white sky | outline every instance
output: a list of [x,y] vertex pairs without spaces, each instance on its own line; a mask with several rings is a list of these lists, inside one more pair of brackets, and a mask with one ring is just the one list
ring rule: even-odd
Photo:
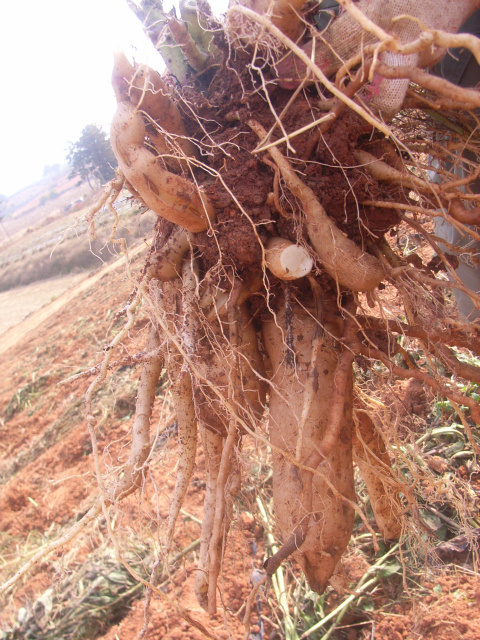
[[110,82],[113,49],[123,49],[127,55],[161,69],[161,60],[148,39],[144,36],[140,22],[128,7],[125,0],[0,0],[0,59],[1,81],[0,131],[0,194],[8,196],[41,178],[45,166],[65,161],[67,144],[77,140],[84,126],[91,123],[107,128],[115,109],[115,102]]

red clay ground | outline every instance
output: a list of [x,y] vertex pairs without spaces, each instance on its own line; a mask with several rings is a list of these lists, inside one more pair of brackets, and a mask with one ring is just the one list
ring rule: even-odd
[[[37,546],[43,534],[52,539],[78,514],[87,511],[96,492],[91,446],[83,418],[83,396],[89,381],[84,379],[71,384],[58,385],[61,380],[100,361],[108,329],[113,321],[113,332],[118,331],[124,320],[115,318],[116,311],[124,306],[132,287],[121,269],[108,269],[82,284],[32,316],[4,337],[5,351],[1,354],[0,405],[0,483],[1,572],[3,580],[18,568],[18,558]],[[383,580],[372,600],[374,612],[344,620],[345,625],[370,619],[366,627],[352,626],[332,637],[349,639],[374,638],[382,640],[419,639],[452,640],[458,638],[473,640],[480,638],[480,582],[478,575],[446,565],[442,576],[435,578],[418,577],[418,590],[404,593],[400,601],[388,596],[399,592],[388,579]],[[228,612],[212,621],[198,608],[192,589],[194,556],[190,554],[165,587],[166,593],[220,638],[243,638],[241,607],[249,592],[249,580],[253,567],[261,568],[265,545],[264,530],[247,511],[238,516],[230,534],[223,575],[223,598]],[[167,514],[169,493],[174,481],[173,441],[167,440],[152,472],[152,482],[140,501],[132,496],[124,506],[124,529],[156,538],[156,524]],[[113,459],[122,452],[129,429],[135,394],[132,382],[138,380],[139,369],[121,371],[97,401],[100,447],[112,442],[109,450]],[[20,607],[25,607],[62,577],[62,554],[68,571],[69,549],[43,561],[6,600],[0,619],[0,629],[6,629],[14,620]],[[150,638],[174,640],[180,637],[198,639],[203,635],[156,598],[151,607]],[[129,640],[135,638],[143,625],[143,603],[141,599],[134,602],[124,619],[104,635],[105,640]],[[201,519],[203,455],[199,451],[197,470],[185,504],[185,511]],[[104,527],[99,524],[75,546],[76,563],[86,562],[95,545],[105,541]],[[176,543],[181,549],[199,536],[199,525],[185,516],[180,524]],[[141,315],[119,355],[137,353],[142,347],[144,319]],[[277,630],[279,621],[263,600],[262,611],[265,615],[265,638],[283,637]],[[358,580],[366,567],[364,557],[360,568],[355,565],[356,551],[352,548],[347,566],[352,581]],[[332,608],[338,600],[334,593],[326,602],[326,609]],[[259,631],[256,612],[252,621],[252,634]]]

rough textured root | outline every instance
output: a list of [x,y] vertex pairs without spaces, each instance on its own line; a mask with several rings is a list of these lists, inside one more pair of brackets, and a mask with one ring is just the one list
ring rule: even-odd
[[162,281],[172,280],[180,276],[182,262],[185,255],[190,248],[188,233],[183,228],[174,228],[171,234],[165,241],[162,247],[150,255],[150,263],[147,270],[147,277]]
[[[239,325],[238,345],[236,349],[232,348],[225,332],[228,331],[228,322],[216,318],[211,321],[205,334],[207,340],[202,340],[203,347],[197,353],[196,364],[204,377],[220,391],[221,398],[214,395],[208,385],[198,382],[195,391],[195,400],[197,408],[197,414],[207,428],[219,429],[225,437],[230,418],[222,398],[230,404],[235,406],[237,412],[254,430],[256,422],[262,415],[265,407],[266,389],[263,359],[258,349],[256,332],[246,305],[242,304],[237,308],[241,318]],[[233,387],[233,397],[228,397]],[[233,376],[239,381],[235,384]]]
[[200,429],[205,455],[206,483],[201,534],[201,540],[198,564],[194,582],[194,589],[198,602],[206,611],[209,607],[208,598],[210,565],[210,543],[212,535],[215,517],[217,480],[221,461],[224,438],[218,434],[200,424]]
[[[115,481],[108,491],[110,499],[114,501],[123,498],[138,488],[142,481],[144,466],[150,452],[150,422],[155,396],[155,390],[164,362],[163,355],[158,354],[147,362],[143,366],[137,394],[136,407],[132,428],[132,442],[129,455],[125,465],[122,478]],[[152,323],[148,336],[147,349],[151,351],[159,348],[159,338],[157,328]]]
[[[305,2],[246,0],[242,3],[265,15],[233,8],[230,13],[239,15],[237,38],[247,33],[249,18],[262,38],[254,44],[267,63],[259,70],[233,68],[242,87],[242,115],[226,113],[220,94],[236,96],[228,79],[200,94],[194,73],[182,90],[183,105],[192,109],[187,128],[202,146],[204,165],[196,160],[180,112],[161,77],[151,70],[117,59],[114,82],[118,105],[110,137],[128,188],[168,222],[159,221],[144,280],[137,285],[166,336],[167,364],[177,416],[179,447],[178,471],[169,516],[166,547],[170,551],[176,521],[194,469],[198,423],[205,456],[206,487],[199,559],[194,588],[200,605],[213,615],[217,611],[218,584],[224,547],[233,512],[233,499],[240,486],[239,450],[244,432],[268,445],[262,430],[254,431],[266,408],[265,376],[270,380],[269,431],[273,460],[273,493],[277,523],[285,544],[264,566],[269,577],[290,554],[298,560],[312,588],[321,594],[334,574],[352,533],[355,510],[376,542],[376,535],[355,501],[352,454],[364,478],[379,529],[386,540],[402,534],[401,487],[392,470],[385,444],[365,411],[358,410],[354,421],[352,363],[357,354],[375,358],[400,377],[416,377],[460,404],[461,395],[413,366],[405,370],[393,364],[399,345],[385,353],[381,350],[392,332],[415,336],[420,307],[413,298],[447,282],[401,261],[396,265],[385,258],[381,239],[400,219],[380,225],[379,194],[394,208],[413,187],[432,210],[437,206],[463,222],[476,220],[479,211],[462,209],[474,201],[459,197],[459,183],[431,184],[403,168],[400,140],[388,155],[378,133],[390,137],[393,131],[352,98],[379,67],[376,58],[394,61],[405,40],[393,38],[374,23],[353,21],[359,37],[366,26],[367,60],[338,59],[332,50],[316,67],[289,38],[296,38],[304,25],[295,13]],[[307,106],[303,83],[290,98],[275,86],[270,102],[268,64],[277,55],[279,43],[295,52],[305,67],[302,82],[316,77],[335,98],[316,102],[309,92],[307,120],[297,123],[293,108]],[[375,289],[386,276],[403,296],[408,323],[373,335],[375,327],[362,326],[362,312],[340,288],[367,293],[368,305],[380,300]],[[134,441],[123,484],[113,489],[117,498],[137,488],[149,453],[149,418],[142,408],[152,393],[141,386],[134,424]],[[354,212],[345,196],[345,209],[319,203],[333,182],[328,170],[342,172],[358,205],[368,193],[369,203]],[[257,109],[260,122],[276,121],[269,134],[255,119],[246,122],[263,143],[255,149],[241,141],[244,113],[256,113],[259,78],[272,113]],[[172,17],[170,26],[194,68],[203,70],[208,58],[188,40],[189,30]],[[249,169],[262,161],[275,171],[272,199],[260,169],[252,181],[232,180],[240,157]],[[355,113],[377,129],[368,143],[363,124],[347,144],[335,146],[335,135],[320,137],[334,121],[341,131],[356,131]],[[479,372],[463,367],[445,350],[428,341],[435,329],[428,328],[422,334],[430,353],[474,381]],[[262,252],[228,252],[222,242],[230,232],[232,244],[243,242],[250,223]],[[297,166],[278,150],[294,136],[304,148]],[[318,272],[306,282],[284,282],[310,274],[314,257],[329,274]],[[263,322],[263,353],[246,299],[257,293],[250,305],[257,323]],[[345,63],[335,85],[324,76],[327,67]],[[381,89],[387,100],[398,98],[398,86],[386,82]],[[146,280],[159,280],[157,301],[148,299]],[[400,74],[402,93],[416,72],[408,66]],[[402,61],[417,65],[423,52],[403,53]],[[204,184],[205,192],[183,176],[202,166],[195,179]],[[473,398],[464,399],[474,419],[480,422],[478,407]],[[200,237],[192,234],[209,228],[215,214],[212,202],[218,206],[218,224]],[[352,240],[369,236],[369,254]],[[324,144],[335,162],[330,166],[321,155]],[[475,449],[471,428],[462,416],[467,435]],[[367,45],[381,40],[391,51]],[[249,187],[258,195],[257,202],[247,197]],[[389,160],[391,167],[363,148]],[[328,115],[313,120],[316,109]],[[441,309],[442,296],[431,296]],[[266,150],[273,161],[258,155]],[[349,107],[353,113],[336,118]],[[335,279],[338,291],[330,293]]]
[[[300,200],[306,220],[306,225],[310,240],[325,270],[342,285],[354,291],[370,291],[379,285],[385,275],[380,262],[373,256],[364,252],[351,240],[346,237],[330,219],[312,190],[300,180],[288,161],[277,148],[270,148],[269,152],[278,167],[288,187],[296,197]],[[248,124],[253,129],[260,139],[264,139],[268,132],[257,122],[250,120]]]
[[[180,355],[172,347],[168,367],[172,382],[177,378],[177,389],[172,390],[176,404],[185,404],[185,416],[178,412],[179,430],[183,419],[187,439],[186,450],[180,449],[181,459],[174,500],[170,511],[169,534],[173,533],[174,522],[184,495],[193,463],[195,442],[194,423],[198,420],[204,448],[207,479],[198,570],[195,579],[195,591],[200,605],[213,614],[216,610],[216,591],[221,562],[222,541],[228,530],[232,514],[232,500],[239,488],[239,469],[236,458],[236,449],[239,444],[237,421],[226,411],[221,399],[212,394],[208,385],[195,380],[194,403],[190,400],[190,378],[186,377],[189,368],[185,362],[182,367]],[[162,304],[167,311],[167,321],[183,350],[201,371],[201,375],[225,395],[225,399],[254,428],[257,416],[262,414],[265,401],[265,389],[257,372],[263,372],[263,361],[258,351],[256,333],[245,305],[236,306],[233,293],[226,322],[217,318],[207,326],[195,302],[196,280],[196,261],[186,257],[182,266],[182,279],[162,283]],[[189,458],[183,465],[182,459],[185,455]]]
[[[413,188],[428,195],[435,195],[445,205],[445,209],[453,220],[464,224],[473,225],[478,225],[480,222],[480,215],[478,209],[468,210],[459,202],[457,192],[449,192],[446,190],[442,190],[441,186],[433,182],[428,182],[410,172],[400,170],[391,166],[368,152],[362,150],[358,150],[354,153],[356,158],[374,178],[378,180]],[[443,214],[439,211],[435,214],[440,217]]]
[[222,543],[225,539],[231,522],[233,500],[241,485],[240,469],[237,461],[235,447],[238,442],[237,429],[235,421],[232,417],[227,437],[224,442],[219,470],[216,483],[215,504],[215,512],[209,548],[208,590],[207,594],[209,615],[213,615],[217,612],[216,596],[218,577],[220,572],[222,553]]
[[[306,376],[309,371],[317,379],[316,390],[303,429],[303,445],[300,452],[300,463],[308,465],[313,452],[318,457],[317,448],[328,431],[337,364],[337,354],[334,341],[325,332],[313,371],[311,365],[311,354],[316,321],[297,307],[292,321],[296,357],[295,369],[286,363],[286,348],[280,327],[285,330],[285,311],[278,312],[276,322],[272,318],[263,323],[264,344],[271,361],[274,373],[271,381],[273,386],[270,404],[270,441],[275,448],[273,454],[273,493],[277,522],[284,540],[291,542],[292,551],[300,541],[301,545],[294,555],[304,570],[311,587],[318,592],[323,592],[349,541],[353,527],[353,509],[346,502],[354,499],[351,432],[352,428],[352,372],[347,377],[344,389],[343,414],[336,444],[326,457],[320,456],[321,461],[316,468],[333,484],[339,493],[335,495],[320,476],[298,468],[278,452],[283,450],[295,457],[299,422],[303,409],[303,389],[308,382]],[[335,332],[335,327],[327,325],[328,332]]]
[[[170,382],[170,388],[176,413],[178,440],[178,466],[175,487],[170,505],[166,539],[167,554],[171,547],[176,522],[186,494],[195,465],[197,441],[197,418],[193,396],[191,371],[172,341],[167,339],[166,350],[168,354],[166,364]],[[194,352],[197,326],[196,319],[192,311],[192,302],[195,294],[196,282],[194,270],[196,265],[194,260],[186,258],[179,270],[183,279],[179,278],[175,281],[168,281],[158,286],[157,297],[168,310],[166,317],[170,329],[178,338],[182,348],[189,354]]]
[[120,167],[127,181],[140,194],[142,201],[158,215],[192,232],[205,231],[214,215],[214,210],[206,197],[192,182],[161,167],[158,158],[144,146],[146,131],[143,119],[138,110],[129,102],[119,102],[112,121],[111,132],[111,145]]
[[354,412],[355,428],[353,432],[353,457],[365,482],[376,522],[382,535],[386,539],[393,539],[400,536],[402,529],[402,509],[398,495],[400,488],[399,484],[393,474],[391,464],[383,438],[376,428],[372,419],[365,411],[356,409]]

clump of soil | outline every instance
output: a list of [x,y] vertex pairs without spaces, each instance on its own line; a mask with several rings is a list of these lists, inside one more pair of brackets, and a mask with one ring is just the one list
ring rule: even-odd
[[[243,277],[250,271],[261,271],[262,246],[270,236],[282,236],[294,241],[305,236],[300,208],[293,198],[275,184],[275,169],[267,153],[253,153],[260,141],[247,124],[249,119],[258,120],[267,131],[276,123],[269,102],[279,114],[291,97],[291,93],[269,83],[269,101],[264,98],[259,75],[249,67],[250,59],[238,52],[216,76],[204,95],[192,84],[183,90],[183,99],[195,106],[188,114],[187,130],[198,142],[203,154],[203,160],[212,171],[200,172],[197,178],[215,207],[217,216],[212,231],[196,234],[195,243],[201,253],[201,260],[204,273],[221,264]],[[295,153],[288,157],[306,185],[312,189],[329,216],[345,234],[369,252],[369,244],[379,238],[399,221],[396,213],[361,204],[363,200],[400,200],[399,189],[381,185],[369,176],[356,162],[354,152],[364,145],[372,145],[372,130],[358,115],[349,112],[342,114],[327,133],[320,135],[315,127],[291,140]],[[282,120],[285,130],[292,132],[321,116],[320,99],[314,89],[299,95]],[[272,197],[276,187],[284,213],[279,212]],[[277,139],[284,134],[277,125],[271,140]],[[197,111],[198,121],[192,118],[192,111]],[[232,112],[232,105],[239,105],[239,110]],[[285,143],[279,147],[285,154]]]

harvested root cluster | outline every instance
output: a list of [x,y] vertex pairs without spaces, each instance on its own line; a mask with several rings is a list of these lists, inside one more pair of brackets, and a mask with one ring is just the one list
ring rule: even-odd
[[[104,509],[142,484],[150,452],[149,420],[156,381],[163,367],[167,368],[178,425],[178,467],[164,543],[167,554],[172,547],[176,522],[194,469],[197,446],[201,439],[206,461],[203,521],[195,588],[199,603],[213,615],[218,607],[217,580],[242,474],[241,449],[247,436],[270,444],[273,468],[273,497],[277,530],[284,545],[264,563],[267,578],[292,554],[313,588],[321,594],[336,571],[351,536],[355,513],[374,531],[355,501],[354,460],[366,484],[380,537],[391,540],[401,534],[405,516],[419,518],[412,496],[392,466],[389,446],[354,386],[354,364],[364,368],[380,362],[385,375],[418,380],[449,399],[457,408],[472,448],[478,452],[472,425],[480,422],[478,404],[441,375],[448,371],[467,381],[480,380],[478,368],[457,358],[465,347],[480,356],[479,327],[457,313],[449,296],[452,286],[478,310],[479,297],[455,272],[460,261],[477,262],[479,194],[469,185],[479,176],[477,161],[465,160],[461,179],[454,169],[465,149],[474,157],[478,147],[475,116],[464,107],[472,104],[472,93],[457,91],[458,105],[446,84],[434,95],[419,70],[422,42],[429,37],[431,48],[448,46],[448,33],[430,30],[417,18],[410,45],[393,30],[394,15],[376,25],[373,14],[361,13],[363,3],[341,2],[358,31],[368,33],[362,57],[348,50],[335,80],[326,78],[341,66],[327,67],[312,52],[315,42],[310,8],[301,20],[303,2],[288,4],[279,1],[232,7],[224,32],[204,8],[192,18],[191,8],[184,4],[181,23],[156,7],[152,15],[138,9],[160,52],[167,47],[177,80],[116,56],[113,83],[118,103],[110,137],[119,166],[118,176],[130,193],[159,216],[149,255],[131,307],[143,300],[151,323],[149,353],[138,395],[131,453],[122,477],[103,488]],[[374,72],[387,79],[394,73],[384,52],[406,56],[412,53],[410,78],[419,83],[406,98],[416,109],[389,125],[364,103]],[[418,109],[444,100],[448,88],[448,106],[455,110],[448,131]],[[396,239],[400,227],[421,238],[425,252],[401,254]],[[451,224],[466,240],[460,247],[435,236],[435,219]],[[426,355],[425,366],[415,364],[404,347],[404,339],[417,340]],[[149,27],[163,19],[167,35]],[[259,30],[269,38],[256,42]],[[434,165],[437,179],[428,176]]]
[[[304,61],[291,39],[302,33],[296,6],[284,11],[279,2],[272,8],[231,8],[229,30],[237,49],[229,59],[222,31],[209,41],[218,56],[208,72],[193,65],[201,59],[175,27],[169,30],[191,65],[182,89],[145,67],[132,66],[121,54],[116,57],[113,82],[118,104],[110,136],[121,174],[129,191],[160,217],[138,292],[146,302],[156,348],[155,364],[147,363],[150,390],[164,365],[168,372],[178,425],[178,471],[165,539],[167,553],[172,545],[177,519],[193,472],[199,436],[206,458],[206,483],[200,553],[195,583],[198,602],[213,615],[217,609],[217,582],[236,495],[241,486],[240,452],[246,435],[268,441],[272,452],[275,519],[284,546],[264,564],[269,577],[290,554],[296,558],[313,589],[321,594],[336,571],[351,535],[356,511],[364,517],[355,501],[353,459],[365,479],[380,536],[389,540],[401,535],[404,515],[413,509],[391,464],[387,444],[359,400],[355,400],[353,366],[357,357],[378,359],[391,373],[418,379],[458,403],[467,404],[474,422],[480,413],[472,400],[451,389],[437,373],[415,368],[392,336],[413,331],[432,358],[462,376],[478,376],[476,369],[462,370],[451,346],[479,348],[476,326],[463,324],[446,309],[444,295],[450,284],[438,274],[438,266],[449,274],[454,286],[478,306],[478,298],[456,275],[452,258],[425,223],[440,217],[475,240],[478,233],[464,223],[476,223],[476,198],[467,184],[479,172],[472,166],[463,180],[454,180],[445,168],[437,170],[442,182],[429,181],[421,156],[432,152],[441,165],[459,148],[453,141],[438,153],[436,131],[414,117],[407,136],[395,124],[389,127],[355,100],[371,72],[372,58],[348,60],[337,83],[323,82],[331,97],[303,82],[294,90],[281,88],[274,81],[287,63],[267,67],[279,51],[264,52],[265,43],[252,52],[248,29],[262,27],[296,60]],[[148,436],[143,432],[153,398],[141,385],[128,470],[110,499],[114,500],[137,486],[148,455]],[[412,226],[438,254],[437,269],[417,255],[399,256],[390,240],[401,223]],[[391,324],[381,297],[382,290],[394,286],[402,302],[408,322]],[[368,41],[393,50],[399,45],[376,34]],[[214,33],[217,26],[206,13],[195,23]],[[430,334],[425,319],[434,317],[437,337]],[[318,81],[325,75],[312,61]],[[268,407],[268,431],[261,427]]]

